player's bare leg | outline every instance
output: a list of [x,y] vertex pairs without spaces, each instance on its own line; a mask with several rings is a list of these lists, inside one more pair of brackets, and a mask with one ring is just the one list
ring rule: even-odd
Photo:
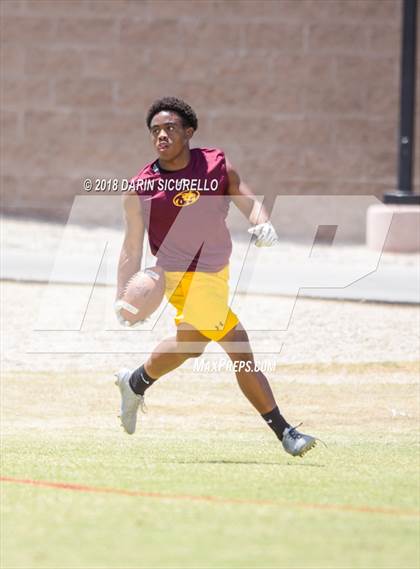
[[198,357],[203,353],[210,340],[192,327],[181,323],[178,327],[176,336],[170,337],[165,339],[159,343],[144,364],[144,368],[147,374],[153,378],[159,378],[180,366],[189,358]]
[[135,370],[123,369],[116,374],[116,383],[120,390],[121,396],[121,412],[120,417],[123,428],[129,434],[133,434],[136,428],[138,408],[145,410],[144,396],[146,391],[157,379],[182,365],[187,359],[200,356],[209,342],[203,335],[193,328],[187,325],[182,324],[178,327],[176,336],[167,338],[159,343],[144,364]]
[[276,406],[276,402],[267,378],[261,371],[253,371],[255,364],[254,358],[247,334],[245,330],[240,323],[236,327],[229,332],[222,340],[218,342],[230,358],[232,362],[243,362],[253,369],[248,371],[244,368],[236,371],[236,377],[240,388],[250,402],[260,414],[268,413]]
[[219,343],[231,360],[237,365],[236,377],[240,388],[249,401],[260,414],[282,443],[285,450],[294,456],[302,456],[316,444],[316,438],[299,432],[288,423],[280,412],[266,376],[260,371],[256,371],[254,357],[246,331],[240,323],[229,332]]
[[[204,352],[209,340],[198,331],[187,325],[179,325],[176,336],[168,338],[159,343],[144,364],[135,370],[121,370],[117,376],[117,380],[122,396],[121,421],[124,428],[129,434],[134,433],[136,425],[138,407],[144,405],[144,393],[159,378],[180,366],[189,358],[198,357]],[[269,383],[265,375],[261,372],[254,369],[255,364],[254,357],[247,334],[240,323],[219,342],[233,363],[237,362],[239,370],[235,373],[240,388],[249,401],[260,414],[281,441],[286,452],[295,456],[302,456],[315,445],[316,441],[314,437],[300,433],[288,423],[280,413]]]

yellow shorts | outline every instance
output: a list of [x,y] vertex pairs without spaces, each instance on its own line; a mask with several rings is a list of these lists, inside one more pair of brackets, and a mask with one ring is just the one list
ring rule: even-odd
[[239,321],[237,317],[228,306],[229,288],[228,284],[229,278],[229,266],[227,265],[221,271],[212,273],[200,272],[165,272],[166,286],[165,294],[169,301],[177,310],[175,321],[177,326],[181,323],[188,323],[208,338],[215,341],[222,339],[227,333],[237,325]]

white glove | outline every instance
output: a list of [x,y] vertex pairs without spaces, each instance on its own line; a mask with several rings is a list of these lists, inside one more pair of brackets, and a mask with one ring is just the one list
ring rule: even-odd
[[146,322],[148,320],[140,320],[133,324],[126,320],[124,318],[121,313],[121,310],[124,309],[134,314],[135,314],[139,311],[135,307],[128,303],[120,299],[114,303],[114,308],[117,318],[119,322],[122,326],[127,327],[133,328]]
[[275,230],[273,226],[269,220],[267,222],[257,225],[248,229],[248,233],[250,233],[256,237],[254,242],[255,246],[260,247],[270,247],[279,243],[279,239]]

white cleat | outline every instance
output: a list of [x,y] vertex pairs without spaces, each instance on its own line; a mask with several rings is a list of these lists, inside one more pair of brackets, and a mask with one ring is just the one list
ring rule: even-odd
[[317,439],[310,435],[304,434],[298,431],[296,427],[289,427],[284,430],[283,435],[282,444],[285,451],[293,456],[299,456],[301,457],[316,446]]
[[124,368],[115,373],[116,380],[114,384],[119,387],[121,395],[121,413],[119,417],[121,421],[121,425],[128,434],[132,434],[136,431],[137,415],[138,410],[140,406],[142,412],[145,413],[146,409],[144,397],[133,392],[129,382],[132,372],[132,370]]

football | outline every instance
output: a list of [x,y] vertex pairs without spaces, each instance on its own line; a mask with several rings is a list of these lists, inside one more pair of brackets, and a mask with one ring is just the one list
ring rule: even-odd
[[147,268],[143,271],[136,272],[128,282],[122,298],[120,302],[121,308],[120,313],[122,317],[132,325],[144,320],[151,316],[158,308],[164,296],[165,288],[165,278],[163,268],[156,266]]

